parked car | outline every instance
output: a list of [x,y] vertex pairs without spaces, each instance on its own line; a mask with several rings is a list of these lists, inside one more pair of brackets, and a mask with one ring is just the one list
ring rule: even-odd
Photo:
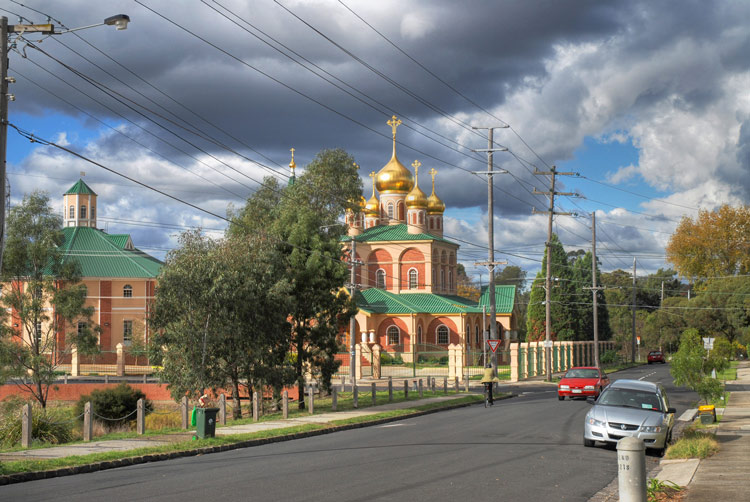
[[648,364],[659,362],[660,363],[664,363],[666,362],[664,356],[664,354],[660,351],[651,351],[650,353],[649,351],[647,358]]
[[646,381],[621,379],[608,386],[594,404],[585,417],[583,442],[585,447],[593,447],[597,441],[611,443],[615,443],[624,437],[631,436],[643,440],[647,448],[654,450],[661,456],[671,440],[674,423],[675,408],[670,407],[666,392],[661,384]]
[[570,398],[577,397],[598,397],[601,392],[609,383],[609,378],[600,368],[594,367],[573,367],[567,371],[558,384],[558,400],[564,400],[566,396]]

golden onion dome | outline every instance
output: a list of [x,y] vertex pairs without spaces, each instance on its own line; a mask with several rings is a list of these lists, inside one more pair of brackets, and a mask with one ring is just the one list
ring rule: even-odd
[[405,201],[407,208],[417,208],[426,209],[428,205],[428,200],[425,194],[421,190],[418,185],[418,169],[421,164],[417,159],[412,164],[415,170],[415,180],[414,187],[407,195]]
[[367,203],[366,199],[362,196],[360,196],[359,207],[360,207],[360,211],[364,210],[366,207]]
[[437,172],[434,168],[429,171],[432,177],[432,191],[431,195],[427,199],[427,209],[428,213],[433,214],[442,214],[445,209],[445,205],[443,201],[435,194],[435,176]]
[[408,169],[401,164],[396,155],[396,129],[402,122],[394,115],[387,123],[392,127],[393,143],[392,159],[377,173],[376,186],[380,193],[387,193],[391,192],[406,193],[410,191],[414,186],[414,180]]
[[[369,174],[373,182],[371,198],[367,201],[364,207],[364,211],[366,215],[371,216],[377,216],[379,213],[379,202],[375,194],[375,179],[376,175],[374,171]],[[361,198],[364,200],[364,197]]]

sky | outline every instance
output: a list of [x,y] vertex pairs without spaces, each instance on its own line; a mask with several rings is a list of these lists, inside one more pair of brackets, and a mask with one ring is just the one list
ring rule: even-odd
[[[445,236],[460,242],[459,260],[475,279],[488,274],[473,263],[487,260],[487,177],[487,154],[487,127],[494,127],[495,146],[494,168],[508,172],[494,176],[494,258],[526,269],[531,277],[539,270],[547,236],[548,197],[550,178],[534,172],[560,171],[555,191],[573,194],[555,197],[555,216],[553,229],[568,250],[591,249],[591,213],[596,213],[597,254],[603,270],[631,269],[635,258],[639,276],[667,266],[664,249],[679,220],[724,205],[750,204],[750,1],[601,1],[305,0],[146,0],[95,2],[83,0],[0,0],[0,8],[11,24],[45,23],[49,15],[59,31],[95,24],[116,13],[131,16],[127,31],[104,26],[50,36],[27,34],[12,46],[9,123],[73,151],[110,169],[223,217],[229,207],[241,207],[267,175],[287,182],[291,147],[300,170],[322,149],[342,147],[357,160],[366,198],[371,190],[370,172],[380,170],[391,157],[391,128],[385,123],[394,114],[403,121],[397,132],[397,154],[404,166],[420,160],[420,188],[430,194],[429,169],[437,170],[436,193],[445,201]],[[178,233],[197,226],[220,238],[227,222],[155,192],[54,147],[29,141],[9,126],[7,160],[12,206],[33,190],[48,190],[53,204],[62,204],[62,194],[81,177],[98,195],[99,226],[110,233],[130,233],[136,246],[159,258],[177,246]]]

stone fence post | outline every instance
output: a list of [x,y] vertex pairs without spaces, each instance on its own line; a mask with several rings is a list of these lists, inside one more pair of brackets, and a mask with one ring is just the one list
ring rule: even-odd
[[362,366],[361,362],[362,356],[362,352],[361,343],[357,343],[355,346],[355,368],[356,380],[362,380]]
[[116,346],[117,361],[116,366],[116,376],[125,376],[125,371],[124,348],[122,343],[118,343]]
[[80,364],[78,352],[76,346],[74,345],[71,350],[71,376],[80,376]]
[[145,399],[141,398],[137,400],[137,410],[136,414],[137,432],[138,435],[142,435],[145,434],[145,409],[144,400]]
[[381,363],[380,358],[381,348],[379,344],[374,344],[372,347],[372,379],[381,379]]
[[455,352],[455,344],[448,344],[448,363],[449,367],[448,372],[448,378],[452,380],[456,375],[457,367],[456,369]]
[[519,347],[519,343],[510,343],[510,382],[518,382],[519,378],[518,357]]
[[27,403],[23,406],[22,415],[22,425],[21,446],[24,448],[29,448],[32,443],[32,409],[31,405]]

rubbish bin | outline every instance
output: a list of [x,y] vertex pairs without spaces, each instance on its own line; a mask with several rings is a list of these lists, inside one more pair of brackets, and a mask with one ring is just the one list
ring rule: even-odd
[[714,405],[704,405],[699,407],[699,413],[700,419],[702,424],[713,424],[716,420],[716,414]]
[[203,439],[209,437],[215,437],[216,418],[219,410],[218,408],[196,408],[196,428],[197,426],[196,434],[198,438]]

